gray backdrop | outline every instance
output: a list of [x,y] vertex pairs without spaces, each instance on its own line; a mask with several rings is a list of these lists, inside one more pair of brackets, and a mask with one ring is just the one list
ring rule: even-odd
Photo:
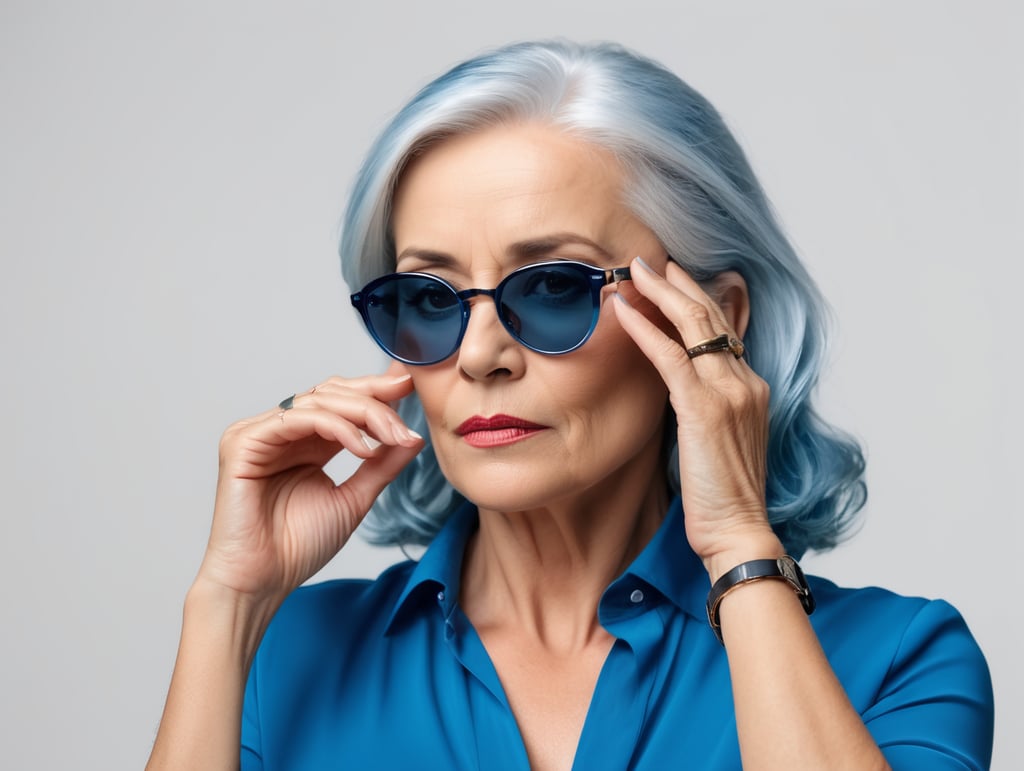
[[[1021,14],[1013,2],[619,2],[411,3],[269,2],[168,3],[4,1],[0,7],[0,330],[2,459],[0,762],[6,768],[129,768],[142,766],[157,724],[176,648],[182,600],[202,554],[212,506],[218,437],[223,427],[333,373],[355,375],[383,367],[348,305],[333,249],[349,181],[369,141],[392,111],[431,76],[482,47],[529,37],[615,39],[665,62],[717,104],[744,144],[802,255],[835,307],[839,331],[820,395],[824,412],[866,442],[871,496],[861,532],[839,552],[806,560],[807,567],[849,585],[880,584],[908,594],[946,597],[962,610],[989,658],[998,702],[996,767],[1010,768],[1022,745],[1019,479],[1022,213],[1024,201]],[[354,543],[324,573],[372,576],[397,556]]]

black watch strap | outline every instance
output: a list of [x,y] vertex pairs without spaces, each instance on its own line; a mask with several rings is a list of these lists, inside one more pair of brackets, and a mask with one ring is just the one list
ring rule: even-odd
[[720,620],[719,607],[722,600],[730,591],[744,584],[763,579],[779,579],[784,580],[791,585],[798,597],[806,613],[810,615],[815,607],[815,601],[799,564],[791,557],[787,555],[776,559],[761,559],[745,562],[731,569],[717,580],[709,593],[706,607],[709,623],[719,642],[723,642]]

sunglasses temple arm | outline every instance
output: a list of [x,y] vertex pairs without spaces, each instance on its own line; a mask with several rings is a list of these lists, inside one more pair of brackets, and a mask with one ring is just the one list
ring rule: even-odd
[[622,281],[631,280],[630,270],[627,266],[621,268],[617,268],[606,271],[605,283],[618,283]]

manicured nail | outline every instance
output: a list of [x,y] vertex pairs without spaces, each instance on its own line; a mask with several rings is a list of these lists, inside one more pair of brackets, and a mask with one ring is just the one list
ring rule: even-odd
[[615,298],[621,302],[628,307],[632,308],[631,303],[627,300],[625,296],[619,292],[616,291],[614,294]]
[[407,373],[407,374],[399,376],[395,376],[389,380],[390,383],[395,384],[403,383],[411,378],[411,374]]
[[396,421],[392,423],[394,432],[397,439],[401,440],[406,439],[412,439],[419,440],[423,438],[417,433],[404,424]]
[[379,447],[381,443],[372,437],[367,434],[363,431],[360,431],[361,438],[363,443],[368,449],[372,451]]
[[650,273],[654,274],[655,272],[643,259],[643,258],[637,255],[636,260],[640,266]]

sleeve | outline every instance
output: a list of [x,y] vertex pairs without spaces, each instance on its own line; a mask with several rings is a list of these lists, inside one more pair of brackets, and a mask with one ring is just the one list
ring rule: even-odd
[[244,696],[241,727],[240,771],[262,771],[263,767],[261,744],[261,729],[259,717],[257,678],[259,653],[251,665]]
[[988,769],[991,756],[994,725],[993,693],[989,671],[983,655],[959,613],[943,600],[924,604],[906,626],[876,701],[863,715],[864,721],[894,770],[925,771],[951,769]]

